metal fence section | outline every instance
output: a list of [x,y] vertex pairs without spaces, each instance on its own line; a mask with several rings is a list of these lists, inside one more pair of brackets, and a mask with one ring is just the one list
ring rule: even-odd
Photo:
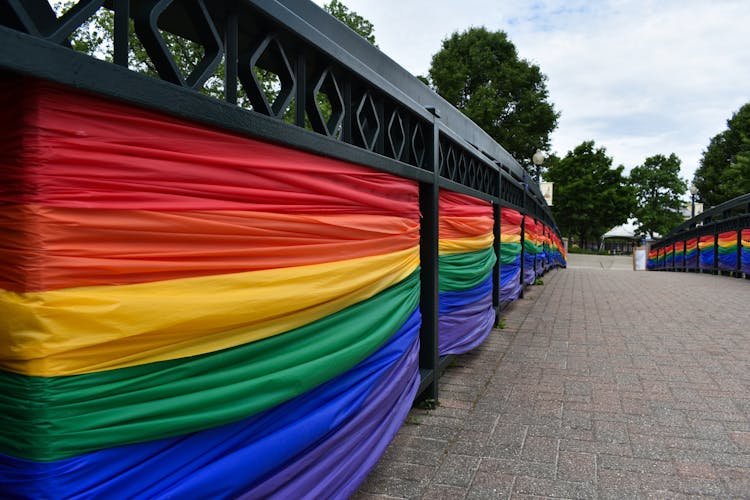
[[[537,184],[530,179],[518,163],[498,144],[471,121],[369,43],[308,0],[181,1],[111,0],[81,1],[59,18],[45,0],[31,2],[7,1],[0,6],[0,67],[5,72],[31,75],[184,118],[385,171],[420,182],[422,221],[422,309],[425,318],[422,339],[423,388],[431,398],[437,398],[437,359],[435,350],[437,261],[437,190],[447,189],[515,209],[536,219],[561,236]],[[69,38],[101,9],[114,14],[111,63],[71,50]],[[202,58],[188,72],[179,66],[165,38],[175,35],[198,46]],[[158,79],[128,68],[128,56],[134,36],[146,51]],[[210,97],[201,92],[211,78],[222,78],[222,98]],[[259,74],[271,75],[272,89],[265,88]],[[494,237],[500,242],[499,214]],[[223,61],[224,74],[216,73]]]
[[663,238],[652,244],[649,256],[648,269],[666,271],[700,272],[750,278],[750,194],[746,194],[705,211],[680,225]]
[[[6,400],[0,442],[0,492],[10,496],[75,496],[83,492],[131,491],[133,496],[282,497],[349,495],[373,466],[416,398],[438,401],[440,374],[452,357],[439,350],[441,327],[479,317],[471,342],[449,346],[444,352],[462,354],[485,339],[503,305],[522,296],[523,287],[551,268],[565,266],[565,253],[557,226],[537,184],[505,150],[475,124],[372,45],[308,0],[79,0],[61,15],[45,0],[0,0],[0,85],[5,92],[3,154],[9,158],[0,177],[0,228],[11,242],[0,248],[0,305],[14,303],[2,334],[17,352],[1,356],[0,380]],[[143,251],[156,292],[120,294],[122,268],[108,260],[111,242],[123,259],[139,237],[152,246]],[[325,241],[328,260],[255,268],[247,245],[265,248],[268,227],[283,243],[283,258],[320,256],[291,247],[315,237]],[[91,55],[73,49],[76,33],[91,34],[93,16],[105,16],[113,32]],[[94,261],[104,252],[103,265],[93,266],[106,278],[73,282],[52,258]],[[137,190],[189,199],[182,207],[130,204]],[[308,200],[324,229],[314,232],[307,212],[286,213],[299,197]],[[105,361],[70,352],[89,349],[76,343],[86,336],[98,338]],[[35,239],[47,229],[68,245],[59,256]],[[210,269],[204,273],[167,275],[166,262],[177,269],[191,259]],[[265,320],[280,322],[268,336],[233,338]],[[382,234],[401,237],[380,254],[367,253]],[[39,314],[40,304],[62,289],[73,295]],[[93,310],[102,289],[120,298]],[[367,212],[354,200],[359,194],[383,212]],[[197,236],[223,247],[195,250]],[[75,206],[49,202],[56,195],[75,197]],[[359,258],[340,248],[343,240],[355,242]],[[190,47],[194,61],[172,52],[176,46]],[[264,274],[255,281],[227,281],[257,271]],[[313,284],[296,278],[318,265]],[[44,287],[43,270],[64,284]],[[337,296],[337,281],[352,285],[350,291]],[[117,145],[110,156],[96,154],[101,146]],[[155,226],[171,232],[180,217],[183,225],[167,238]],[[262,161],[288,155],[287,164]],[[236,257],[247,267],[224,265]],[[277,227],[288,218],[295,231]],[[95,205],[102,192],[111,204]],[[65,142],[64,161],[54,156]],[[225,212],[244,221],[232,225]],[[265,292],[283,282],[283,292]],[[73,459],[78,474],[67,475]]]

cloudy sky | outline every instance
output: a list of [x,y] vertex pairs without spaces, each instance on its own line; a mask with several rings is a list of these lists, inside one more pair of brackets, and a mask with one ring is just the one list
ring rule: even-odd
[[651,155],[676,153],[683,162],[682,177],[691,179],[709,139],[726,128],[726,120],[750,99],[750,1],[742,0],[347,0],[342,3],[374,23],[376,40],[381,50],[413,74],[426,75],[433,54],[440,50],[441,41],[454,32],[477,26],[508,32],[521,57],[539,65],[548,78],[549,97],[562,116],[552,138],[552,149],[561,156],[585,140],[594,140],[598,146],[604,146],[616,165],[624,163],[627,172]]

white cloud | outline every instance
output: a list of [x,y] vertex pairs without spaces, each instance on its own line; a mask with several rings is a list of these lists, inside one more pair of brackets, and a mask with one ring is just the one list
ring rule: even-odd
[[547,76],[551,101],[562,114],[558,128],[552,135],[553,148],[561,155],[586,140],[595,140],[597,145],[606,147],[615,164],[624,164],[628,170],[652,155],[675,153],[683,160],[683,177],[690,179],[703,151],[712,136],[725,129],[727,119],[744,103],[750,101],[750,53],[746,28],[750,23],[750,8],[745,0],[607,0],[594,2],[586,0],[515,0],[499,2],[488,0],[344,0],[347,6],[374,23],[376,40],[382,51],[414,74],[425,74],[443,39],[455,32],[482,25],[489,29],[506,31],[518,49],[520,56],[538,64]]

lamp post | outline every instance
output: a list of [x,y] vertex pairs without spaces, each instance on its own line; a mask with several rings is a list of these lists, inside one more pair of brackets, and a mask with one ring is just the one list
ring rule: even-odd
[[691,182],[689,189],[689,190],[691,194],[691,218],[695,218],[695,197],[698,192],[698,190],[696,186],[692,183]]
[[539,183],[541,179],[540,172],[541,166],[545,159],[544,153],[538,148],[534,154],[533,153],[532,160],[533,164],[537,167],[536,170],[536,182]]

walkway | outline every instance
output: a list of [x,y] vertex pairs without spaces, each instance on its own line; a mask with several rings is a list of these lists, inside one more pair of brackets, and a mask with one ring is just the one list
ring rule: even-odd
[[506,328],[494,331],[482,347],[457,359],[440,380],[441,404],[435,411],[413,409],[404,426],[354,499],[419,498],[433,499],[557,497],[580,498],[680,498],[688,495],[750,498],[750,283],[744,280],[706,275],[629,271],[629,260],[571,255],[568,268],[545,275],[543,286],[534,287],[504,314]]

